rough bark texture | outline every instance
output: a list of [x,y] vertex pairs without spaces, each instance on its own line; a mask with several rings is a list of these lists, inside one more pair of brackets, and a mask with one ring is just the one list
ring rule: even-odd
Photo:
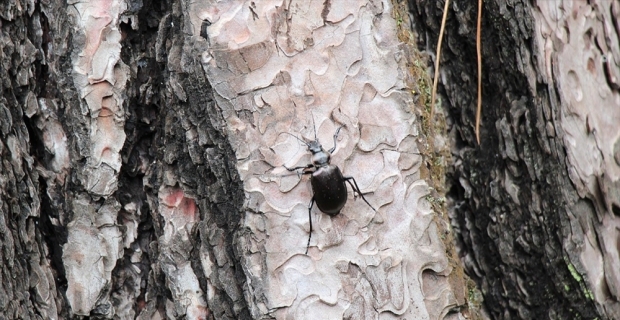
[[[181,62],[184,41],[180,4],[173,6],[151,1],[68,1],[9,1],[1,4],[1,50],[3,94],[0,99],[0,151],[3,161],[0,177],[1,265],[0,315],[13,319],[54,319],[85,315],[107,318],[205,318],[209,314],[218,318],[250,318],[242,289],[245,278],[235,249],[233,233],[240,223],[243,194],[235,167],[236,159],[226,139],[207,83],[199,66],[190,59]],[[206,291],[212,300],[207,310]]]
[[[22,318],[27,319],[37,318],[56,319],[64,306],[61,290],[65,285],[63,272],[58,254],[61,250],[57,244],[67,237],[52,226],[51,221],[58,218],[48,211],[49,203],[45,198],[57,196],[55,189],[65,178],[60,172],[66,164],[66,153],[53,155],[54,143],[62,144],[63,137],[61,123],[55,115],[57,106],[44,98],[57,92],[53,84],[58,80],[46,76],[50,66],[61,64],[58,60],[50,60],[47,54],[52,48],[49,36],[45,31],[48,25],[48,18],[53,14],[42,14],[43,9],[31,2],[0,2],[0,69],[2,88],[0,99],[0,158],[2,162],[0,176],[0,315],[12,319]],[[57,181],[51,170],[57,170],[61,176]],[[44,160],[51,169],[45,170],[41,164]],[[39,105],[44,106],[44,110],[39,110]]]
[[[390,1],[311,2],[303,1],[156,1],[152,0],[50,1],[13,0],[0,2],[0,60],[2,91],[0,101],[0,318],[23,319],[115,318],[120,319],[260,319],[345,318],[353,319],[430,318],[458,318],[464,301],[463,289],[454,283],[453,269],[439,232],[423,170],[427,166],[417,147],[429,148],[419,126],[420,91],[408,71],[411,49],[399,42]],[[350,196],[344,210],[334,219],[313,209],[313,238],[308,256],[304,254],[309,228],[307,205],[312,196],[307,178],[281,177],[282,165],[304,165],[310,161],[304,146],[284,132],[313,139],[315,131],[326,148],[331,147],[333,131],[344,124],[332,162],[354,178],[378,212]]]
[[[620,1],[542,1],[492,0],[484,1],[482,32],[483,80],[483,111],[480,146],[476,146],[473,126],[476,100],[475,30],[477,1],[456,0],[451,3],[440,74],[444,105],[450,117],[454,163],[451,194],[453,223],[458,236],[461,257],[470,276],[474,278],[484,294],[485,305],[492,319],[537,319],[620,318],[619,249],[618,184],[620,180],[619,142],[620,105],[619,78],[620,72],[619,19]],[[435,49],[443,2],[411,1],[411,9],[422,46]]]
[[[423,143],[413,94],[407,84],[407,53],[398,41],[391,3],[383,1],[311,2],[306,1],[214,2],[188,2],[187,30],[193,38],[194,56],[200,56],[226,123],[225,129],[237,156],[237,165],[247,195],[244,227],[247,231],[240,239],[238,250],[242,255],[248,278],[246,290],[253,318],[310,319],[443,318],[447,316],[458,317],[457,296],[450,287],[448,276],[452,270],[436,227],[428,197],[429,186],[420,176],[421,157],[416,143]],[[313,140],[318,137],[326,149],[337,143],[331,161],[347,175],[353,176],[370,202],[378,209],[376,213],[362,201],[356,201],[351,197],[340,214],[331,217],[314,209],[310,216],[314,221],[313,236],[308,255],[304,255],[309,231],[308,208],[312,195],[309,179],[296,176],[283,177],[284,167],[304,166],[311,161],[309,152],[293,135]],[[331,138],[339,126],[344,126],[338,139]],[[203,38],[197,37],[206,21],[207,27]]]

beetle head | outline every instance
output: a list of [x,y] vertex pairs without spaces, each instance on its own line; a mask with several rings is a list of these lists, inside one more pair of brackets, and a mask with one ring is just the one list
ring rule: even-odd
[[329,152],[324,149],[318,140],[316,136],[316,129],[315,132],[315,140],[308,141],[304,138],[303,140],[296,136],[287,132],[281,132],[287,134],[293,137],[306,145],[308,150],[312,153],[312,161],[313,165],[317,167],[321,167],[327,165],[329,165],[331,156]]
[[317,141],[310,141],[306,144],[308,149],[312,154],[316,154],[321,152],[325,152],[325,150],[323,149],[321,144]]

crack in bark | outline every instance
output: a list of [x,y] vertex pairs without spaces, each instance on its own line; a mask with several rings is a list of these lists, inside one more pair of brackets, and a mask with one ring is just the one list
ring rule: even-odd
[[[442,71],[444,101],[453,122],[454,155],[458,160],[451,174],[452,186],[449,196],[455,204],[451,217],[458,230],[458,243],[469,275],[475,279],[485,296],[485,304],[492,317],[500,319],[519,318],[575,317],[592,318],[597,314],[593,303],[579,290],[566,291],[562,284],[566,283],[575,288],[579,286],[568,270],[565,262],[561,236],[566,226],[566,193],[562,192],[572,185],[564,174],[567,170],[561,143],[546,134],[545,122],[556,119],[559,106],[554,92],[548,97],[546,86],[537,87],[537,92],[529,92],[528,78],[533,76],[523,64],[532,63],[515,54],[515,49],[529,52],[533,50],[534,19],[529,15],[530,5],[527,1],[515,1],[511,7],[504,7],[501,1],[486,1],[482,30],[483,43],[482,51],[485,74],[483,80],[484,104],[495,107],[484,108],[480,135],[482,148],[476,148],[472,105],[476,94],[474,63],[475,42],[471,32],[460,32],[475,29],[475,2],[456,0],[451,8],[456,12],[457,21],[449,19],[446,34],[448,45],[442,60]],[[438,30],[436,22],[439,16],[437,5],[416,1],[411,3],[411,11],[421,23],[415,25],[419,33],[429,35],[428,42],[434,44]],[[553,112],[546,112],[550,103]],[[425,40],[420,40],[420,45],[425,46]],[[553,302],[547,300],[551,295]]]

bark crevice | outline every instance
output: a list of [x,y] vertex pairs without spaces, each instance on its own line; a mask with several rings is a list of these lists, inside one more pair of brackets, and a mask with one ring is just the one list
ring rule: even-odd
[[[531,4],[527,1],[513,1],[509,7],[502,1],[485,1],[482,29],[483,87],[483,105],[481,133],[481,145],[476,145],[474,130],[474,108],[476,100],[476,61],[467,57],[475,57],[475,33],[476,1],[452,1],[444,36],[447,41],[441,59],[441,83],[439,91],[448,114],[455,161],[450,177],[449,197],[453,208],[451,215],[462,260],[468,272],[484,293],[485,305],[491,317],[498,319],[521,318],[595,318],[597,311],[580,281],[573,276],[563,245],[568,230],[567,207],[576,194],[568,177],[562,141],[557,140],[561,129],[557,123],[559,108],[557,93],[552,91],[548,96],[548,85],[534,82],[538,79],[534,71],[536,44],[533,38],[534,26]],[[435,47],[439,29],[438,22],[443,5],[421,1],[411,1],[411,11],[420,22],[414,26],[420,36],[420,47]]]

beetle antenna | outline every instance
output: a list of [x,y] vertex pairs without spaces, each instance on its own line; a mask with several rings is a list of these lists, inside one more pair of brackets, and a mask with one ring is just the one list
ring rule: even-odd
[[314,113],[312,113],[313,128],[314,132],[315,141],[318,141],[316,130],[316,127],[314,117]]
[[308,143],[304,141],[296,136],[287,132],[282,132],[278,135],[285,134],[287,134],[295,138],[301,142],[305,145],[308,146]]

